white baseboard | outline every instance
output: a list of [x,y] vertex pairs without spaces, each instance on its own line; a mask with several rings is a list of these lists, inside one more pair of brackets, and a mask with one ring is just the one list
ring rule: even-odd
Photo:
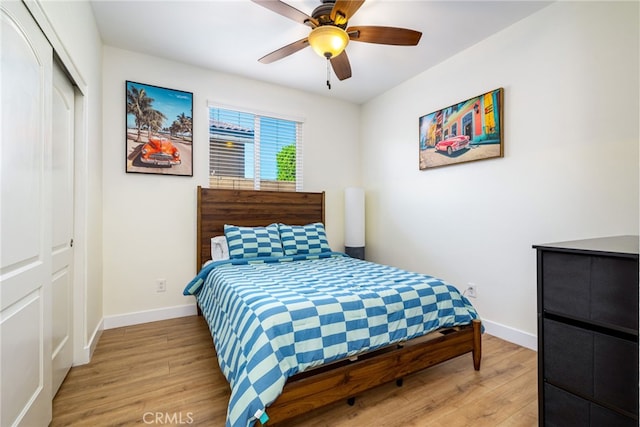
[[527,348],[537,351],[537,337],[536,335],[525,332],[494,322],[488,320],[482,319],[482,322],[485,328],[485,332],[491,335]]
[[79,348],[74,351],[74,355],[73,366],[78,366],[83,365],[89,363],[97,346],[99,340],[104,328],[104,321],[100,321],[94,330],[87,344]]
[[91,338],[87,347],[86,346],[88,353],[89,357],[89,361],[91,359],[97,346],[104,329],[104,318],[98,324]]
[[152,310],[108,316],[105,316],[104,321],[104,329],[110,329],[157,321],[189,316],[197,314],[196,304],[191,304],[189,305],[176,306]]
[[89,345],[87,346],[89,350],[89,358],[90,360],[93,356],[93,352],[96,351],[96,347],[98,346],[98,341],[100,341],[100,337],[102,336],[102,331],[104,331],[104,319],[102,319],[98,324],[96,327],[95,331],[93,331],[93,335],[91,335],[91,340],[89,340]]

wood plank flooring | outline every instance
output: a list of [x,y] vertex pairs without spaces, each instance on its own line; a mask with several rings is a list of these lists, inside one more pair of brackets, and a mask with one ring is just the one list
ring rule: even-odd
[[[203,318],[193,316],[104,331],[90,364],[72,368],[54,400],[52,426],[100,426],[165,425],[224,426],[229,392],[228,384],[219,370],[209,331]],[[405,378],[403,387],[397,387],[394,383],[381,386],[357,397],[354,407],[340,402],[305,415],[286,424],[287,427],[300,426],[320,427],[373,426],[485,427],[537,426],[537,365],[535,352],[488,335],[484,333],[482,366],[479,372],[473,370],[471,355],[465,355]]]

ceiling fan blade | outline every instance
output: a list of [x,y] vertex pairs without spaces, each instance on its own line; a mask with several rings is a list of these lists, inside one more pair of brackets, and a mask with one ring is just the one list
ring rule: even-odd
[[[342,25],[352,17],[362,5],[365,0],[337,0],[335,3],[330,16],[333,21],[338,25]],[[340,15],[345,18],[340,18],[338,22],[336,22],[336,18],[340,16]],[[344,19],[344,22],[340,22],[341,19]]]
[[421,38],[422,33],[418,31],[402,28],[378,26],[356,26],[350,27],[346,30],[350,37],[350,40],[362,42],[381,44],[393,45],[416,46]]
[[267,64],[274,62],[292,54],[308,46],[309,46],[308,39],[304,38],[285,46],[270,53],[259,59],[258,61],[262,63]]
[[314,28],[318,25],[318,21],[314,18],[288,4],[278,0],[251,0],[254,2],[276,13],[286,17],[302,24],[310,26]]
[[334,71],[334,72],[340,81],[350,78],[352,75],[350,63],[347,55],[345,50],[339,55],[330,59],[331,65]]

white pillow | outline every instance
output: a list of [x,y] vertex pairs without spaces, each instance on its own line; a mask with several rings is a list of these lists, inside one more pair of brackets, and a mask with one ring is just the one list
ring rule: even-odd
[[229,259],[229,251],[226,238],[225,236],[217,236],[212,238],[211,239],[211,256],[213,261],[225,260]]

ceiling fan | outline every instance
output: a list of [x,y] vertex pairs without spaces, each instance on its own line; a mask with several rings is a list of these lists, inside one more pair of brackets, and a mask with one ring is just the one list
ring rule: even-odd
[[[349,79],[352,75],[350,63],[345,48],[350,41],[403,46],[413,46],[417,45],[423,33],[417,31],[403,28],[380,26],[358,26],[348,27],[348,22],[366,0],[321,0],[322,4],[315,8],[311,16],[279,0],[251,0],[254,2],[274,12],[307,26],[312,29],[308,36],[276,50],[259,59],[259,62],[268,64],[288,56],[310,45],[320,56],[327,59],[339,80]],[[331,88],[329,80],[329,69],[327,66],[327,87]]]

